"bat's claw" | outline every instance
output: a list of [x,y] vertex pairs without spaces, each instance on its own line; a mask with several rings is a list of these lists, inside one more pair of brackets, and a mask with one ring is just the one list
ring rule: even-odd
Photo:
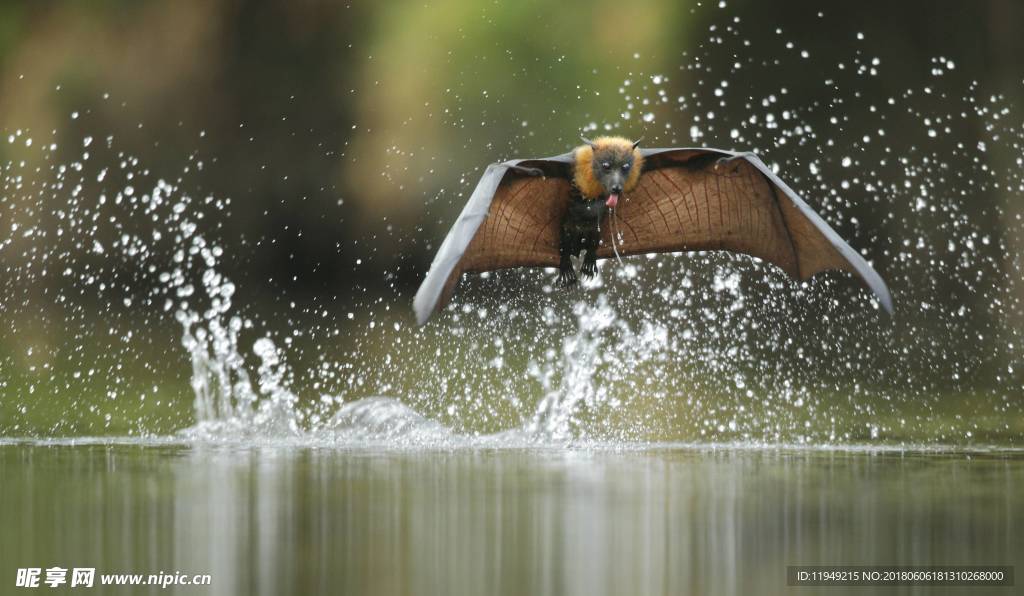
[[597,272],[596,260],[585,259],[582,265],[580,271],[583,278],[589,279],[595,276]]
[[735,174],[738,169],[746,159],[749,153],[740,153],[742,154],[719,158],[715,163],[714,167],[716,171],[724,169],[730,174]]
[[536,177],[544,175],[543,170],[537,168],[533,168],[515,165],[510,165],[509,169],[517,172],[524,175]]
[[561,269],[559,273],[558,280],[559,284],[564,287],[571,287],[577,283],[577,277],[573,269],[571,267],[568,269]]

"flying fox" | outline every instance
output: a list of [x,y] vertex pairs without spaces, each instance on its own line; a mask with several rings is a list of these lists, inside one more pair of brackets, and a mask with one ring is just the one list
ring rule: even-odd
[[587,278],[596,274],[596,260],[652,253],[722,250],[749,255],[774,264],[798,281],[827,270],[845,270],[857,276],[891,315],[893,309],[891,294],[879,274],[755,154],[707,148],[640,148],[640,142],[612,135],[585,141],[569,153],[541,159],[518,159],[489,165],[439,249],[413,301],[417,322],[421,325],[448,303],[463,273],[522,267],[558,267],[560,284],[571,287],[578,279],[571,258],[583,255],[579,274]]

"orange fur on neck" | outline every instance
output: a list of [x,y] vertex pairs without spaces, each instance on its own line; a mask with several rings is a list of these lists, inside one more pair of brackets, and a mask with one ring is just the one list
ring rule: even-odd
[[[605,193],[605,190],[595,177],[593,171],[593,162],[595,149],[589,145],[581,145],[574,150],[574,181],[582,196],[588,200],[595,200]],[[641,174],[643,162],[643,156],[638,148],[633,148],[633,142],[621,137],[613,137],[605,136],[594,139],[594,145],[598,151],[611,149],[617,153],[633,152],[633,164],[624,185],[624,192],[631,192],[638,183]]]

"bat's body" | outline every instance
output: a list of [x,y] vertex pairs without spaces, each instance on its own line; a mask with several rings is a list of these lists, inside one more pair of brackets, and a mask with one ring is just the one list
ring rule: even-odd
[[580,273],[586,277],[596,274],[597,249],[600,243],[601,224],[610,209],[601,200],[589,200],[573,197],[560,226],[559,243],[559,280],[566,285],[571,285],[577,281],[570,257],[579,255],[582,250],[585,254]]
[[586,144],[576,148],[573,152],[570,201],[560,226],[559,249],[559,278],[565,286],[577,282],[570,258],[584,251],[584,258],[580,273],[588,278],[596,274],[597,250],[600,244],[601,224],[610,210],[616,207],[620,195],[635,188],[642,172],[643,156],[637,148],[638,144],[619,137],[602,137],[595,141],[586,140]]
[[[569,257],[584,252],[581,274],[587,277],[596,273],[596,260],[612,256],[695,250],[727,250],[746,254],[774,263],[795,279],[806,279],[823,270],[838,269],[853,272],[873,291],[883,307],[891,313],[892,303],[887,287],[871,266],[755,155],[712,149],[638,149],[637,144],[614,136],[590,141],[567,154],[541,159],[515,160],[489,166],[438,252],[413,304],[420,325],[447,303],[462,273],[518,267],[559,267],[559,279],[567,285],[577,281]],[[616,225],[615,246],[607,223],[614,214]]]

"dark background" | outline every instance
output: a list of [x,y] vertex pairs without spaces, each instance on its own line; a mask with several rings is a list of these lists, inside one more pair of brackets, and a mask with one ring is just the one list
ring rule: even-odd
[[[137,156],[138,181],[165,178],[198,199],[215,197],[200,228],[225,249],[217,269],[236,283],[238,308],[284,335],[308,325],[308,336],[339,338],[334,345],[312,340],[312,364],[366,336],[359,317],[409,322],[408,304],[440,241],[485,165],[504,158],[562,153],[596,128],[634,137],[643,135],[648,146],[701,145],[758,151],[876,267],[893,289],[899,315],[880,332],[844,335],[843,350],[886,345],[882,358],[916,391],[987,395],[998,403],[1020,403],[1024,208],[1021,184],[1024,6],[1011,0],[968,2],[773,3],[749,1],[682,3],[668,0],[548,2],[104,1],[88,2],[6,2],[0,5],[0,125],[5,136],[21,131],[36,143],[0,143],[0,159],[7,162],[0,228],[51,230],[26,237],[13,231],[0,251],[3,394],[1,429],[11,433],[166,430],[188,421],[188,360],[176,345],[179,327],[152,302],[115,300],[66,270],[90,272],[130,295],[149,296],[158,279],[54,234],[61,224],[54,216],[68,188],[33,189],[31,180],[58,181],[53,165],[80,162],[84,136],[98,139],[86,166],[92,173]],[[875,324],[848,312],[869,309],[869,300],[839,276],[796,310],[797,326],[832,316],[848,327]],[[103,361],[112,350],[106,326],[135,330],[146,339],[130,348],[135,364]],[[791,293],[791,287],[767,287],[747,268],[742,283],[755,296]],[[142,408],[82,396],[150,393]],[[122,233],[99,218],[90,235],[107,245]],[[101,361],[91,387],[73,374]],[[845,361],[836,355],[811,364],[831,371]],[[58,146],[43,158],[37,149],[52,137]],[[103,183],[90,182],[83,195],[103,192]],[[701,257],[684,261],[697,270],[709,267]],[[778,354],[779,345],[760,345],[753,349]],[[802,331],[810,345],[816,329]]]

